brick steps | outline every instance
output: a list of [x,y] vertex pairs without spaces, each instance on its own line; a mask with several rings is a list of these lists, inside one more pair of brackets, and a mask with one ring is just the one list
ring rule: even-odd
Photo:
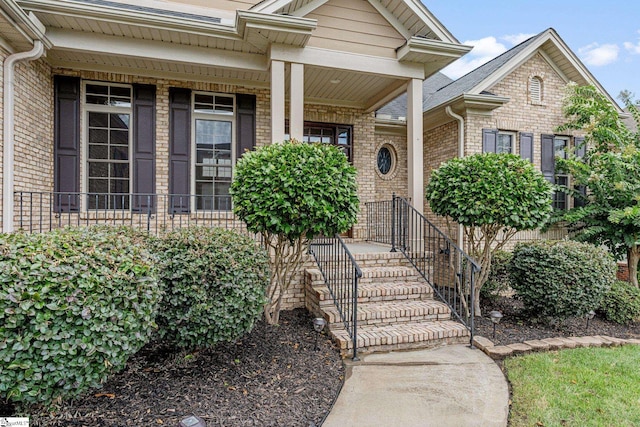
[[[469,331],[460,323],[448,320],[435,322],[418,322],[404,323],[382,326],[374,326],[370,325],[359,327],[357,344],[359,353],[368,353],[382,351],[402,350],[420,348],[429,348],[449,344],[467,343],[469,339]],[[353,345],[348,333],[344,328],[331,330],[331,336],[337,343],[343,355],[349,355]]]
[[[392,324],[425,321],[449,320],[451,316],[450,310],[445,304],[432,300],[398,300],[361,304],[358,307],[358,312],[357,317],[359,325],[388,325]],[[334,306],[324,308],[324,315],[330,327],[341,322],[338,311],[334,304]]]
[[[433,299],[433,291],[428,284],[408,262],[401,253],[356,253],[354,257],[360,266],[363,274],[358,283],[358,308],[357,315],[358,323],[357,344],[359,353],[366,353],[432,347],[455,343],[468,343],[469,333],[465,326],[452,320],[450,309],[445,304]],[[331,335],[344,357],[351,356],[353,343],[346,330],[322,275],[318,269],[306,269],[305,274],[306,307],[316,316],[326,318]],[[344,285],[349,287],[351,278],[344,278]]]

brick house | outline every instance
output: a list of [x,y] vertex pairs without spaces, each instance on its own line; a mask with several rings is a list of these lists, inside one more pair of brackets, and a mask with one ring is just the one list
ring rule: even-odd
[[[458,156],[486,152],[511,152],[529,160],[552,182],[567,185],[571,177],[555,174],[555,156],[562,156],[578,147],[577,155],[583,150],[581,134],[576,133],[556,134],[555,129],[565,121],[562,111],[562,101],[566,86],[570,81],[582,85],[595,85],[623,113],[617,104],[555,31],[550,28],[532,37],[492,60],[454,81],[439,72],[425,80],[423,88],[424,156],[424,183],[428,182],[432,170],[448,159]],[[403,121],[406,115],[405,96],[401,96],[377,111],[376,121],[376,139],[378,147],[385,147],[398,154],[398,174],[407,173],[401,166],[405,154]],[[554,206],[560,210],[573,206],[574,200],[559,192],[554,195]],[[523,240],[540,237],[537,231],[518,233],[513,240]],[[425,216],[440,226],[445,225],[424,204]],[[563,237],[562,230],[551,230],[545,237],[554,238]],[[406,188],[402,188],[399,194],[406,194]]]

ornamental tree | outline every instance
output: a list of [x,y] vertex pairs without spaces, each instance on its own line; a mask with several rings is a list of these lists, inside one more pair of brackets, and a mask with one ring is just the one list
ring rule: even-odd
[[439,169],[433,171],[430,181],[426,189],[426,197],[433,212],[463,226],[468,250],[482,268],[475,282],[473,301],[476,316],[480,316],[480,290],[487,280],[490,270],[493,254],[500,249],[519,231],[536,229],[546,222],[551,212],[552,187],[530,162],[512,154],[499,154],[487,153],[452,159],[442,164]]
[[[567,121],[559,130],[580,130],[584,132],[587,146],[586,154],[583,159],[572,155],[567,159],[557,159],[558,169],[570,174],[574,185],[586,188],[585,195],[564,186],[563,190],[584,202],[569,210],[556,212],[550,223],[566,221],[578,240],[587,241],[597,245],[606,245],[617,260],[627,258],[630,282],[638,287],[638,263],[640,259],[640,133],[631,130],[621,121],[617,108],[593,86],[580,87],[570,84],[565,102],[564,111]],[[640,124],[640,111],[628,96],[624,101],[636,124]]]
[[260,234],[264,245],[271,254],[270,260],[271,274],[264,313],[266,322],[277,325],[283,296],[290,285],[293,275],[300,267],[303,255],[307,250],[311,239],[318,235],[330,236],[347,231],[356,221],[359,205],[357,194],[356,171],[338,147],[325,144],[309,144],[293,141],[272,144],[244,154],[237,164],[235,176],[231,188],[235,215],[246,223],[249,231]]

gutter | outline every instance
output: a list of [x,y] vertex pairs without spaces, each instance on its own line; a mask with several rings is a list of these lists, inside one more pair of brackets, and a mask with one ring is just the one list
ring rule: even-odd
[[[445,109],[446,114],[454,119],[458,121],[458,157],[463,159],[465,146],[464,145],[464,118],[458,114],[454,113],[450,106],[447,106]],[[458,227],[458,237],[457,235],[459,249],[463,249],[463,241],[464,237],[463,230],[463,226],[459,224]]]
[[39,59],[44,54],[44,44],[42,40],[35,40],[33,47],[30,51],[15,53],[7,57],[4,62],[3,101],[4,110],[3,119],[3,219],[3,233],[9,233],[13,231],[14,199],[14,119],[14,93],[15,65],[21,61],[31,61]]

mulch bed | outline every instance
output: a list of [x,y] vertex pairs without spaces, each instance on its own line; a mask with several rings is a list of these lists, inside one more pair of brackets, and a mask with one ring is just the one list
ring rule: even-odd
[[[532,319],[524,313],[522,303],[510,297],[501,297],[493,301],[482,301],[482,318],[477,318],[475,322],[476,330],[476,335],[484,336],[492,341],[497,345],[504,345],[539,339],[558,337],[587,336],[602,335],[620,338],[640,338],[640,322],[629,325],[622,325],[604,320],[598,313],[594,319],[590,320],[587,328],[586,318],[571,318],[555,324],[541,320]],[[503,317],[496,327],[495,340],[493,336],[493,325],[488,314],[493,310],[501,311]]]
[[160,343],[149,344],[129,360],[125,370],[113,376],[101,390],[95,391],[64,405],[54,414],[39,416],[31,415],[31,426],[177,426],[180,420],[192,414],[202,417],[208,426],[318,426],[328,413],[343,381],[344,368],[337,349],[326,336],[320,335],[318,351],[314,351],[315,333],[312,326],[312,319],[305,309],[282,312],[280,326],[272,326],[259,322],[253,331],[234,344],[219,345],[213,349],[192,353],[179,352]]

